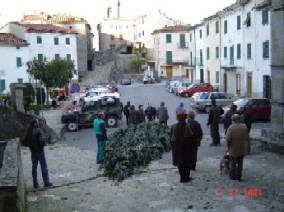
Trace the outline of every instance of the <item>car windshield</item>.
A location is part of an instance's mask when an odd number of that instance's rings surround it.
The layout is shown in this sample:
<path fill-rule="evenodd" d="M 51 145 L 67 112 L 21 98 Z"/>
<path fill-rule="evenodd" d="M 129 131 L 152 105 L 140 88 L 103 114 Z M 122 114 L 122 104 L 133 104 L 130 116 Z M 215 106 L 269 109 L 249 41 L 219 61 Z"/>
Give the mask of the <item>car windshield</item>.
<path fill-rule="evenodd" d="M 240 99 L 236 101 L 234 101 L 235 106 L 236 104 L 237 106 L 238 107 L 242 107 L 246 105 L 248 101 L 249 100 L 244 99 Z"/>
<path fill-rule="evenodd" d="M 199 98 L 202 99 L 208 99 L 209 95 L 209 93 L 208 92 L 205 92 L 201 93 L 201 94 Z"/>
<path fill-rule="evenodd" d="M 188 87 L 191 88 L 195 88 L 199 87 L 198 84 L 192 84 Z"/>

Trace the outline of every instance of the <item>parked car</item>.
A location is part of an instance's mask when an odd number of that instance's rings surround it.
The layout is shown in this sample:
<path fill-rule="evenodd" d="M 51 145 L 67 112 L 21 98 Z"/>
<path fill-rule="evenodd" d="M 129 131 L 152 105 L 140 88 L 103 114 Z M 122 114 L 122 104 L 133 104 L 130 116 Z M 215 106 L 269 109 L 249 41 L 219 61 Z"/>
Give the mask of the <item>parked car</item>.
<path fill-rule="evenodd" d="M 122 117 L 122 104 L 115 94 L 106 94 L 106 96 L 97 96 L 97 100 L 87 101 L 82 103 L 82 107 L 77 107 L 73 109 L 68 110 L 64 110 L 64 111 L 61 117 L 61 123 L 66 125 L 67 131 L 76 131 L 79 127 L 84 126 L 93 126 L 93 122 L 99 112 L 103 111 L 105 114 L 105 120 L 107 127 L 116 127 L 119 121 Z"/>
<path fill-rule="evenodd" d="M 131 85 L 131 77 L 127 75 L 123 75 L 125 76 L 122 76 L 121 81 L 121 85 Z"/>
<path fill-rule="evenodd" d="M 271 103 L 269 99 L 267 98 L 242 98 L 238 100 L 233 102 L 237 107 L 236 113 L 240 114 L 240 112 L 241 108 L 246 107 L 251 116 L 251 118 L 253 121 L 260 120 L 270 120 L 271 112 Z M 226 112 L 229 108 L 229 106 L 223 108 L 225 112 L 223 113 L 225 114 Z M 223 120 L 223 116 L 224 116 L 223 114 L 221 117 L 221 121 Z"/>
<path fill-rule="evenodd" d="M 189 87 L 184 89 L 179 92 L 179 96 L 186 97 L 191 97 L 194 93 L 199 92 L 212 92 L 213 90 L 213 86 L 209 83 L 194 83 L 189 86 Z"/>
<path fill-rule="evenodd" d="M 215 98 L 217 106 L 223 107 L 231 104 L 237 99 L 233 98 L 233 96 L 228 94 L 224 92 L 200 92 L 196 93 L 190 98 L 189 103 L 191 107 L 199 111 L 205 111 L 208 113 L 211 107 L 211 99 Z"/>
<path fill-rule="evenodd" d="M 177 86 L 180 82 L 179 80 L 172 80 L 169 84 L 167 88 L 167 89 L 170 93 L 174 93 L 174 91 Z"/>
<path fill-rule="evenodd" d="M 180 81 L 182 82 L 178 83 L 177 87 L 174 88 L 174 93 L 178 96 L 180 91 L 187 88 L 191 85 L 191 83 L 187 81 Z"/>

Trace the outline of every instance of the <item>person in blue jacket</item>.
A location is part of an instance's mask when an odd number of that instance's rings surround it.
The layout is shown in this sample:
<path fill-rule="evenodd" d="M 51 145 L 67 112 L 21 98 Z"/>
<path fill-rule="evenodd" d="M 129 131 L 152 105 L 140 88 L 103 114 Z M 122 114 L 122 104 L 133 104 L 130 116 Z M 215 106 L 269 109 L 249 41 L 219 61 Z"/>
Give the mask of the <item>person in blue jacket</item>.
<path fill-rule="evenodd" d="M 107 138 L 107 134 L 106 125 L 104 119 L 104 113 L 102 112 L 100 112 L 96 118 L 94 120 L 94 125 L 93 123 L 94 129 L 94 131 L 96 135 L 98 145 L 97 156 L 97 164 L 102 164 L 103 162 L 104 157 L 105 153 L 105 147 Z"/>

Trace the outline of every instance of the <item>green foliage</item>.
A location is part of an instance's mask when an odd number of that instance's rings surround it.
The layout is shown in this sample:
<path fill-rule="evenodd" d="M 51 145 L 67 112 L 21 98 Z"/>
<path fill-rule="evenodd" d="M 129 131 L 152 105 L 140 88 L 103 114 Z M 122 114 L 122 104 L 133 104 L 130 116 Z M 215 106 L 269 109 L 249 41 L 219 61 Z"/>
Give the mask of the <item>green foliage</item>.
<path fill-rule="evenodd" d="M 27 109 L 27 111 L 41 110 L 44 109 L 42 110 L 46 109 L 49 109 L 53 106 L 47 105 L 43 105 L 37 104 L 39 105 L 30 105 Z"/>
<path fill-rule="evenodd" d="M 34 102 L 35 92 L 31 83 L 24 83 L 25 87 L 23 90 L 23 94 L 24 108 L 26 112 L 27 108 L 31 105 L 30 104 Z"/>
<path fill-rule="evenodd" d="M 142 65 L 146 63 L 145 60 L 139 59 L 135 59 L 131 61 L 131 63 L 134 67 L 136 70 L 140 71 Z"/>
<path fill-rule="evenodd" d="M 46 99 L 46 94 L 44 88 L 40 87 L 38 88 L 36 88 L 36 94 L 37 104 L 41 104 L 40 105 L 44 103 Z"/>
<path fill-rule="evenodd" d="M 155 123 L 141 123 L 143 124 L 129 126 L 128 128 L 122 129 L 114 134 L 110 135 L 106 145 L 106 152 L 104 160 L 104 164 L 100 167 L 103 168 L 105 173 L 108 177 L 110 179 L 121 181 L 130 176 L 140 171 L 140 167 L 145 167 L 152 161 L 161 158 L 163 153 L 169 151 L 171 146 L 170 147 L 169 137 L 170 131 L 169 127 Z"/>

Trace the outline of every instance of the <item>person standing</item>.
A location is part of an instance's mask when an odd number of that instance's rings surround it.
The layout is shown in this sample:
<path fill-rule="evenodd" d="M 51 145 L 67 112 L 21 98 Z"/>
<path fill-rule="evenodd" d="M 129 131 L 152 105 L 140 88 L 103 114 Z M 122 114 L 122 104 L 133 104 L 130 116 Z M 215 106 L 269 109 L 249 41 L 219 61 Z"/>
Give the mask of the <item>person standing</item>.
<path fill-rule="evenodd" d="M 129 100 L 125 106 L 124 105 L 123 112 L 126 118 L 127 125 L 129 125 L 129 114 L 130 106 L 130 102 Z"/>
<path fill-rule="evenodd" d="M 44 187 L 49 187 L 54 185 L 50 182 L 48 168 L 45 155 L 44 149 L 45 143 L 41 129 L 39 127 L 39 123 L 38 119 L 33 119 L 29 124 L 26 134 L 24 138 L 23 143 L 24 146 L 28 146 L 31 152 L 32 168 L 32 172 L 33 182 L 34 188 L 38 188 L 39 186 L 37 175 L 37 171 L 38 163 L 40 163 L 42 176 L 44 184 Z"/>
<path fill-rule="evenodd" d="M 248 131 L 248 138 L 250 133 L 251 128 L 252 120 L 252 119 L 247 107 L 242 107 L 240 112 L 241 112 L 240 118 L 240 122 L 245 124 L 247 127 Z M 249 156 L 251 149 L 250 142 L 250 138 L 249 138 L 248 139 L 247 148 L 247 153 Z"/>
<path fill-rule="evenodd" d="M 182 112 L 177 115 L 178 121 L 178 123 L 172 125 L 171 127 L 170 136 L 170 140 L 172 147 L 172 157 L 173 165 L 178 167 L 178 169 L 180 177 L 180 183 L 184 183 L 188 182 L 193 179 L 190 176 L 190 170 L 194 169 L 196 165 L 196 156 L 195 156 L 197 145 L 195 137 L 194 139 L 194 134 L 190 125 L 186 123 L 187 114 L 184 112 Z"/>
<path fill-rule="evenodd" d="M 145 121 L 145 115 L 143 105 L 139 105 L 139 108 L 137 113 L 138 119 L 138 123 L 144 123 Z"/>
<path fill-rule="evenodd" d="M 129 115 L 129 124 L 131 124 L 135 125 L 139 124 L 138 115 L 138 111 L 136 110 L 134 105 L 132 105 L 130 106 Z"/>
<path fill-rule="evenodd" d="M 226 136 L 226 140 L 229 152 L 230 170 L 230 179 L 235 180 L 242 181 L 242 177 L 243 161 L 245 154 L 246 156 L 246 151 L 248 139 L 248 131 L 246 125 L 242 123 L 240 123 L 240 117 L 237 113 L 232 116 L 232 124 L 228 129 Z"/>
<path fill-rule="evenodd" d="M 227 130 L 232 123 L 231 117 L 235 114 L 237 107 L 235 104 L 233 104 L 229 107 L 231 108 L 225 113 L 224 118 L 224 123 L 225 135 L 227 131 Z"/>
<path fill-rule="evenodd" d="M 97 164 L 102 164 L 104 159 L 105 151 L 105 147 L 107 138 L 107 134 L 106 125 L 104 119 L 104 114 L 103 112 L 99 112 L 98 116 L 94 119 L 94 125 L 93 123 L 94 129 L 94 131 L 96 135 L 98 147 L 97 154 Z"/>
<path fill-rule="evenodd" d="M 145 111 L 145 115 L 147 116 L 148 122 L 155 120 L 156 116 L 156 108 L 149 105 L 148 106 Z"/>
<path fill-rule="evenodd" d="M 203 132 L 201 126 L 199 122 L 195 120 L 195 115 L 196 115 L 194 111 L 189 111 L 188 116 L 187 122 L 191 127 L 195 135 L 195 138 L 197 143 L 195 151 L 195 161 L 197 161 L 197 158 L 198 148 L 201 144 L 201 141 L 203 137 Z M 195 167 L 196 169 L 195 165 L 193 169 L 195 172 Z"/>
<path fill-rule="evenodd" d="M 160 124 L 164 124 L 167 125 L 167 122 L 169 118 L 168 111 L 166 107 L 165 108 L 165 103 L 163 102 L 161 102 L 161 106 L 158 108 L 157 113 L 157 117 L 159 121 Z"/>
<path fill-rule="evenodd" d="M 180 103 L 178 107 L 176 109 L 176 117 L 177 115 L 177 114 L 182 112 L 185 111 L 186 111 L 184 107 L 184 103 Z"/>
<path fill-rule="evenodd" d="M 219 127 L 219 123 L 221 112 L 221 108 L 216 105 L 216 101 L 215 99 L 211 99 L 211 104 L 212 106 L 209 112 L 207 124 L 207 126 L 210 126 L 210 132 L 212 140 L 212 144 L 211 142 L 210 146 L 216 146 L 220 145 L 220 140 Z"/>

